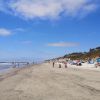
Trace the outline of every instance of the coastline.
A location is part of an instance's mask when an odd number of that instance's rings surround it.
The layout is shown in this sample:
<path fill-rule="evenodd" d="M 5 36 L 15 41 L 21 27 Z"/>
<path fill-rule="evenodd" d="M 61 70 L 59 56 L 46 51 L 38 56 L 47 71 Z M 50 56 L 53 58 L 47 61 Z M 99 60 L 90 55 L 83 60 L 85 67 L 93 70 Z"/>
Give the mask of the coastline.
<path fill-rule="evenodd" d="M 0 72 L 0 81 L 9 77 L 15 75 L 20 71 L 22 71 L 33 67 L 33 66 L 37 67 L 36 66 L 38 67 L 44 64 L 47 64 L 48 66 L 48 63 L 40 63 L 38 64 L 33 64 L 31 65 L 18 68 L 12 68 L 5 70 L 7 71 Z M 83 70 L 88 71 L 93 71 L 100 72 L 100 68 L 94 68 L 94 65 L 92 64 L 85 64 L 81 66 L 77 66 L 68 64 L 68 69 L 70 69 L 75 70 L 73 69 L 78 70 L 85 71 Z M 59 70 L 58 65 L 59 64 L 55 64 L 55 68 L 58 68 Z M 65 69 L 63 64 L 61 69 Z M 51 65 L 52 67 L 52 63 L 49 63 Z M 85 65 L 85 66 L 84 67 L 84 65 Z M 87 66 L 88 66 L 88 67 L 87 68 Z"/>
<path fill-rule="evenodd" d="M 31 65 L 18 68 L 10 68 L 6 70 L 5 68 L 5 71 L 1 71 L 0 74 L 0 81 L 1 81 L 9 77 L 16 75 L 19 71 L 24 70 L 28 68 L 32 67 L 36 64 L 32 65 L 34 64 Z"/>

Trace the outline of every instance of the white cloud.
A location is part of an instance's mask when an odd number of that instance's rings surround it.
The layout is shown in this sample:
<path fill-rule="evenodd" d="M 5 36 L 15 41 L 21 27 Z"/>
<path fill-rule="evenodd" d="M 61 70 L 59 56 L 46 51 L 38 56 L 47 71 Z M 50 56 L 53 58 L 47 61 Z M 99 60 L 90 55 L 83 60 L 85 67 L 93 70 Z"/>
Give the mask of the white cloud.
<path fill-rule="evenodd" d="M 9 36 L 9 35 L 21 32 L 24 32 L 26 30 L 22 28 L 10 29 L 12 30 L 4 28 L 0 28 L 0 36 Z"/>
<path fill-rule="evenodd" d="M 11 12 L 17 16 L 18 16 L 28 19 L 40 18 L 41 19 L 55 19 L 59 18 L 61 14 L 63 14 L 67 16 L 80 16 L 84 14 L 86 15 L 96 10 L 96 9 L 98 5 L 96 1 L 99 1 L 97 0 L 12 0 L 14 1 L 10 0 L 9 1 L 9 2 L 4 3 L 5 0 L 1 0 L 1 5 L 0 5 L 2 9 L 0 9 L 5 11 L 5 9 Z"/>
<path fill-rule="evenodd" d="M 51 43 L 47 44 L 48 46 L 55 47 L 72 47 L 79 46 L 79 43 L 66 42 L 59 42 L 57 43 Z"/>
<path fill-rule="evenodd" d="M 4 28 L 0 28 L 0 36 L 7 36 L 12 34 L 13 33 L 9 30 Z"/>

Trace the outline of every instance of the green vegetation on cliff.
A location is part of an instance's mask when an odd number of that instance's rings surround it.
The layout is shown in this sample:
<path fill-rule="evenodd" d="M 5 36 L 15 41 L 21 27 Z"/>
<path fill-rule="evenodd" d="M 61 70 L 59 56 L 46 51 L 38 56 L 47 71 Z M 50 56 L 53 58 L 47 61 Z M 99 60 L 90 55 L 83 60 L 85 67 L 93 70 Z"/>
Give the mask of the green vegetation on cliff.
<path fill-rule="evenodd" d="M 69 54 L 64 56 L 64 58 L 70 58 L 71 60 L 80 59 L 84 59 L 85 60 L 89 58 L 95 58 L 99 56 L 100 56 L 100 47 L 98 47 L 96 48 L 91 49 L 87 52 L 78 52 Z"/>

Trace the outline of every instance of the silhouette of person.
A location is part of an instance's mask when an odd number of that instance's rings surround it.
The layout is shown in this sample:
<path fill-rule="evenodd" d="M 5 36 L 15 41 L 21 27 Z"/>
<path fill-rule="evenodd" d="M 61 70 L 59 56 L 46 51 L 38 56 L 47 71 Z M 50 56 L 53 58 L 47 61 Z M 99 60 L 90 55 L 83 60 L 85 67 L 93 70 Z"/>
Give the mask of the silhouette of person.
<path fill-rule="evenodd" d="M 55 64 L 55 63 L 54 61 L 53 64 L 53 68 Z"/>

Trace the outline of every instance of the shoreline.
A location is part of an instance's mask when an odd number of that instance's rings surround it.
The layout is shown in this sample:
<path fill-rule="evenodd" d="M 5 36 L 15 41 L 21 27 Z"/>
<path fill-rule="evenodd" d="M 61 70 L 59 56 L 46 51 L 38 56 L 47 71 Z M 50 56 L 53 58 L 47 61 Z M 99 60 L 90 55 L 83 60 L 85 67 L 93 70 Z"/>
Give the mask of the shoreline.
<path fill-rule="evenodd" d="M 19 68 L 10 68 L 10 69 L 7 69 L 7 71 L 0 72 L 0 77 L 7 74 L 9 74 L 17 71 L 23 70 L 34 66 L 39 66 L 39 65 L 48 64 L 48 63 L 39 63 L 39 64 L 32 64 L 28 66 L 19 67 Z M 87 65 L 85 65 L 85 68 L 83 64 L 82 66 L 70 65 L 70 64 L 68 64 L 68 69 L 80 69 L 80 70 L 100 71 L 100 68 L 95 68 L 95 67 L 93 67 L 94 66 L 93 64 L 87 64 Z M 55 64 L 55 67 L 58 67 L 58 64 Z M 63 64 L 61 69 L 64 68 L 64 65 Z M 87 65 L 89 65 L 90 67 L 86 67 Z M 51 65 L 52 66 L 52 65 Z M 91 67 L 92 66 L 92 67 Z"/>
<path fill-rule="evenodd" d="M 24 70 L 28 68 L 32 67 L 36 64 L 33 64 L 29 66 L 26 66 L 18 68 L 12 68 L 4 72 L 0 72 L 0 81 L 1 81 L 9 77 L 16 75 L 19 71 Z"/>
<path fill-rule="evenodd" d="M 2 72 L 0 72 L 0 81 L 2 81 L 2 80 L 14 75 L 15 75 L 20 71 L 27 69 L 31 68 L 29 67 L 37 66 L 45 64 L 49 64 L 47 63 L 41 63 L 39 64 L 33 64 L 31 65 L 18 68 L 10 68 L 9 70 Z M 71 69 L 74 70 L 72 69 L 78 70 L 82 70 L 80 71 L 84 70 L 91 71 L 99 72 L 100 70 L 100 68 L 91 67 L 77 66 L 68 64 L 68 68 L 66 69 Z M 55 67 L 59 69 L 58 66 L 58 64 L 55 64 Z M 63 65 L 61 69 L 65 69 Z M 92 64 L 91 64 L 92 66 L 94 65 Z M 52 66 L 52 65 L 51 64 L 51 66 Z"/>

